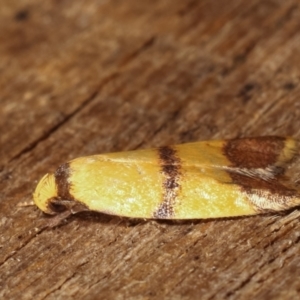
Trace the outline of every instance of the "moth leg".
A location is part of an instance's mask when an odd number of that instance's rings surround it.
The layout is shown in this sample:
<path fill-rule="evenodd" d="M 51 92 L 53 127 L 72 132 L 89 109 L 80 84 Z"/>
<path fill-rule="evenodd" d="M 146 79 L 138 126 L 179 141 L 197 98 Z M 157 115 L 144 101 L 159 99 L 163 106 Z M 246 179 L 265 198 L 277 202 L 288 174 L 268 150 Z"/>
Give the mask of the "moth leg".
<path fill-rule="evenodd" d="M 72 215 L 72 212 L 68 210 L 67 210 L 63 212 L 59 214 L 58 214 L 50 219 L 47 223 L 47 227 L 52 228 L 53 228 L 59 225 L 66 219 L 71 215 Z"/>

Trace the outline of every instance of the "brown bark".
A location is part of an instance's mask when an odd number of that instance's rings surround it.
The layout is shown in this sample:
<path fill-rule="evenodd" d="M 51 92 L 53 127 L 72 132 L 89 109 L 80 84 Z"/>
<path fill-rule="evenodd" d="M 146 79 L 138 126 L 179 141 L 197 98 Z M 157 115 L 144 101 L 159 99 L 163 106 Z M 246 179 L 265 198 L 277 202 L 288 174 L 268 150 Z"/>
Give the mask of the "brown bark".
<path fill-rule="evenodd" d="M 0 296 L 4 299 L 252 299 L 296 299 L 300 289 L 300 273 L 299 212 L 295 210 L 286 214 L 188 222 L 166 222 L 131 220 L 94 213 L 84 213 L 70 217 L 63 225 L 53 229 L 47 228 L 48 218 L 35 207 L 17 207 L 18 203 L 30 199 L 37 182 L 43 174 L 54 170 L 61 163 L 75 157 L 99 153 L 158 146 L 199 140 L 245 136 L 278 135 L 299 137 L 300 19 L 299 2 L 295 0 L 279 1 L 268 0 L 198 1 L 158 0 L 60 1 L 0 1 L 0 130 L 1 134 L 0 151 Z"/>

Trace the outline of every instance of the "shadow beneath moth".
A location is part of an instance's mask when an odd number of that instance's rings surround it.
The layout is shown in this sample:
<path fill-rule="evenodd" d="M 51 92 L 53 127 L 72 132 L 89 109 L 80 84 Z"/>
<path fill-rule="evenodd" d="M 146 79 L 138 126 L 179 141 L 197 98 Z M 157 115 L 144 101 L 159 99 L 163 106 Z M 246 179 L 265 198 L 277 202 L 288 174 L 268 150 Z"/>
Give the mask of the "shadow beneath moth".
<path fill-rule="evenodd" d="M 134 218 L 181 220 L 232 217 L 287 210 L 300 205 L 299 187 L 298 183 L 300 171 L 299 158 L 299 142 L 293 138 L 272 136 L 213 141 L 206 141 L 142 150 L 96 155 L 78 158 L 61 165 L 54 174 L 47 174 L 40 180 L 33 195 L 35 204 L 44 212 L 51 215 L 56 215 L 60 220 L 78 212 L 90 210 L 108 214 Z"/>

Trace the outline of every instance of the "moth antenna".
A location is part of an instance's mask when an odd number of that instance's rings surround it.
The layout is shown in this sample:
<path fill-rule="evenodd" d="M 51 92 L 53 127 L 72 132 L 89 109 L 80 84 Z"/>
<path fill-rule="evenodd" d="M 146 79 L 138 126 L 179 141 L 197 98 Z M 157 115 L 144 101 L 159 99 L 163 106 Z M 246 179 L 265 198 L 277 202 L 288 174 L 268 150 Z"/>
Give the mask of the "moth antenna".
<path fill-rule="evenodd" d="M 35 206 L 35 202 L 34 204 L 33 200 L 26 200 L 28 201 L 23 201 L 17 204 L 17 207 L 24 207 L 31 206 Z"/>

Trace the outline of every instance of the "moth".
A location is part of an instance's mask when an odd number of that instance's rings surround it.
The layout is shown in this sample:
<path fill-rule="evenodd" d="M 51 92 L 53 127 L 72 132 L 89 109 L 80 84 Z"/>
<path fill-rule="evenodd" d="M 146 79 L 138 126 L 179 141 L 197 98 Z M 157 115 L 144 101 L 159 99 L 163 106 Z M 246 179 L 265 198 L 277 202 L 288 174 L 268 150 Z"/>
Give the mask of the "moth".
<path fill-rule="evenodd" d="M 223 140 L 204 141 L 171 146 L 166 146 L 153 149 L 104 154 L 77 158 L 61 165 L 53 174 L 47 174 L 39 181 L 33 196 L 35 204 L 45 213 L 53 215 L 59 215 L 63 218 L 71 214 L 88 210 L 114 215 L 136 218 L 153 219 L 199 219 L 241 216 L 286 210 L 300 205 L 299 186 L 299 142 L 293 138 L 270 136 Z"/>

